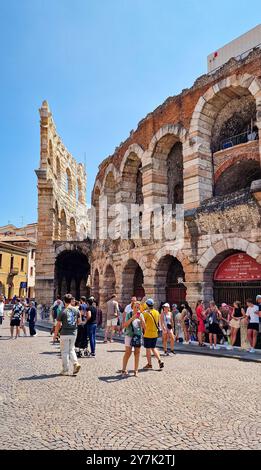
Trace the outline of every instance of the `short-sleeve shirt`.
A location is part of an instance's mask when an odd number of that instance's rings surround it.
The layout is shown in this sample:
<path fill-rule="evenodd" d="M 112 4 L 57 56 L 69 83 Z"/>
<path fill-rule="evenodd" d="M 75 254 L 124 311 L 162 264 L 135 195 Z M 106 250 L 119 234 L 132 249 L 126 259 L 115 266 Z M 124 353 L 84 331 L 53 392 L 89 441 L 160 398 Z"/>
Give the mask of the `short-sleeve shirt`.
<path fill-rule="evenodd" d="M 87 321 L 87 325 L 94 324 L 96 324 L 97 320 L 96 319 L 97 315 L 97 311 L 96 307 L 92 306 L 89 306 L 87 310 L 87 312 L 91 311 L 91 318 Z"/>
<path fill-rule="evenodd" d="M 24 311 L 24 306 L 21 304 L 16 304 L 13 308 L 13 314 L 12 318 L 14 319 L 18 319 L 20 320 Z"/>
<path fill-rule="evenodd" d="M 62 325 L 61 331 L 60 335 L 76 335 L 77 329 L 78 318 L 80 317 L 79 311 L 76 307 L 70 306 L 68 307 L 63 309 L 63 311 L 58 314 L 57 319 L 59 321 L 61 321 Z"/>
<path fill-rule="evenodd" d="M 117 301 L 112 299 L 107 302 L 107 320 L 111 320 L 117 317 L 119 312 L 119 306 Z"/>
<path fill-rule="evenodd" d="M 257 305 L 253 305 L 253 307 L 248 307 L 246 313 L 246 314 L 250 319 L 250 323 L 259 323 L 259 307 Z"/>
<path fill-rule="evenodd" d="M 156 325 L 159 325 L 160 314 L 157 310 L 153 309 L 148 311 L 143 312 L 143 314 L 146 326 L 144 336 L 146 338 L 157 338 L 158 336 L 158 329 Z"/>

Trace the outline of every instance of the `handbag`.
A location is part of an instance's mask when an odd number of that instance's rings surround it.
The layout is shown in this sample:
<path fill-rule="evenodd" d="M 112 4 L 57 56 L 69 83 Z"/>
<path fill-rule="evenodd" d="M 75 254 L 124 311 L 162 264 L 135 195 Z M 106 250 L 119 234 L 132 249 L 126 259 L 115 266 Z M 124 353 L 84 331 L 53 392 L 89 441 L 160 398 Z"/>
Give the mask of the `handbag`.
<path fill-rule="evenodd" d="M 132 323 L 131 322 L 131 326 L 133 333 L 133 335 L 131 339 L 131 347 L 138 348 L 142 347 L 141 346 L 141 335 L 135 334 L 134 332 L 134 328 Z"/>
<path fill-rule="evenodd" d="M 136 334 L 132 336 L 131 341 L 131 347 L 138 348 L 142 347 L 141 346 L 141 336 Z"/>

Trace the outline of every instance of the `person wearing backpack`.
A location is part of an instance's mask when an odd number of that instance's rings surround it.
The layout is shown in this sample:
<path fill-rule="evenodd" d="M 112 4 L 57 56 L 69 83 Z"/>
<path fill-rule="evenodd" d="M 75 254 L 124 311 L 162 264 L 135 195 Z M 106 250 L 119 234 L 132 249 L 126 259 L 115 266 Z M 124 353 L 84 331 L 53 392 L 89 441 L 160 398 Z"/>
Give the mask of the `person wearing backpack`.
<path fill-rule="evenodd" d="M 54 340 L 57 336 L 61 328 L 60 337 L 61 351 L 63 368 L 60 375 L 69 375 L 69 361 L 71 361 L 73 365 L 73 375 L 77 374 L 81 367 L 78 361 L 75 350 L 75 344 L 77 328 L 78 323 L 80 323 L 80 314 L 78 308 L 71 305 L 73 298 L 71 294 L 66 294 L 64 297 L 65 308 L 58 314 L 56 328 L 55 326 Z"/>
<path fill-rule="evenodd" d="M 151 357 L 152 351 L 158 362 L 160 370 L 164 367 L 164 363 L 161 360 L 160 355 L 156 347 L 157 341 L 159 334 L 159 329 L 160 313 L 154 309 L 154 303 L 153 299 L 149 299 L 146 301 L 147 309 L 143 313 L 145 323 L 144 342 L 144 346 L 146 350 L 147 363 L 144 368 L 145 370 L 152 369 L 152 364 Z"/>

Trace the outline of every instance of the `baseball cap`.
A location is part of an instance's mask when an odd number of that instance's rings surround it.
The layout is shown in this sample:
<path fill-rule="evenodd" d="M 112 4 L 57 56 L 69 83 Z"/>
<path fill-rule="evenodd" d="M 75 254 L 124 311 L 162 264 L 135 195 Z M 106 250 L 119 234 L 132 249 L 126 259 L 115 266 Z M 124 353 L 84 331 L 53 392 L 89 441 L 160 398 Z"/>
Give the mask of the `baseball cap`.
<path fill-rule="evenodd" d="M 164 302 L 163 307 L 167 307 L 170 308 L 170 307 L 169 303 L 165 303 Z"/>
<path fill-rule="evenodd" d="M 147 298 L 146 304 L 150 307 L 152 307 L 154 304 L 154 300 L 150 298 L 148 300 Z"/>

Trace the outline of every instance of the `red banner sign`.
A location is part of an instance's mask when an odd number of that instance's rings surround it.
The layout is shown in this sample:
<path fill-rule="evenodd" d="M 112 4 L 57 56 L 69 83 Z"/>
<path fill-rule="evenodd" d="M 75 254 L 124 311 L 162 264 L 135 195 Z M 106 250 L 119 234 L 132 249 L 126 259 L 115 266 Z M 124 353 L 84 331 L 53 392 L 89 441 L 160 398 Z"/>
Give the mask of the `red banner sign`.
<path fill-rule="evenodd" d="M 218 267 L 215 272 L 214 276 L 214 280 L 219 281 L 250 281 L 261 280 L 261 264 L 257 263 L 253 258 L 248 255 L 244 253 L 239 253 L 230 256 L 223 261 Z"/>

